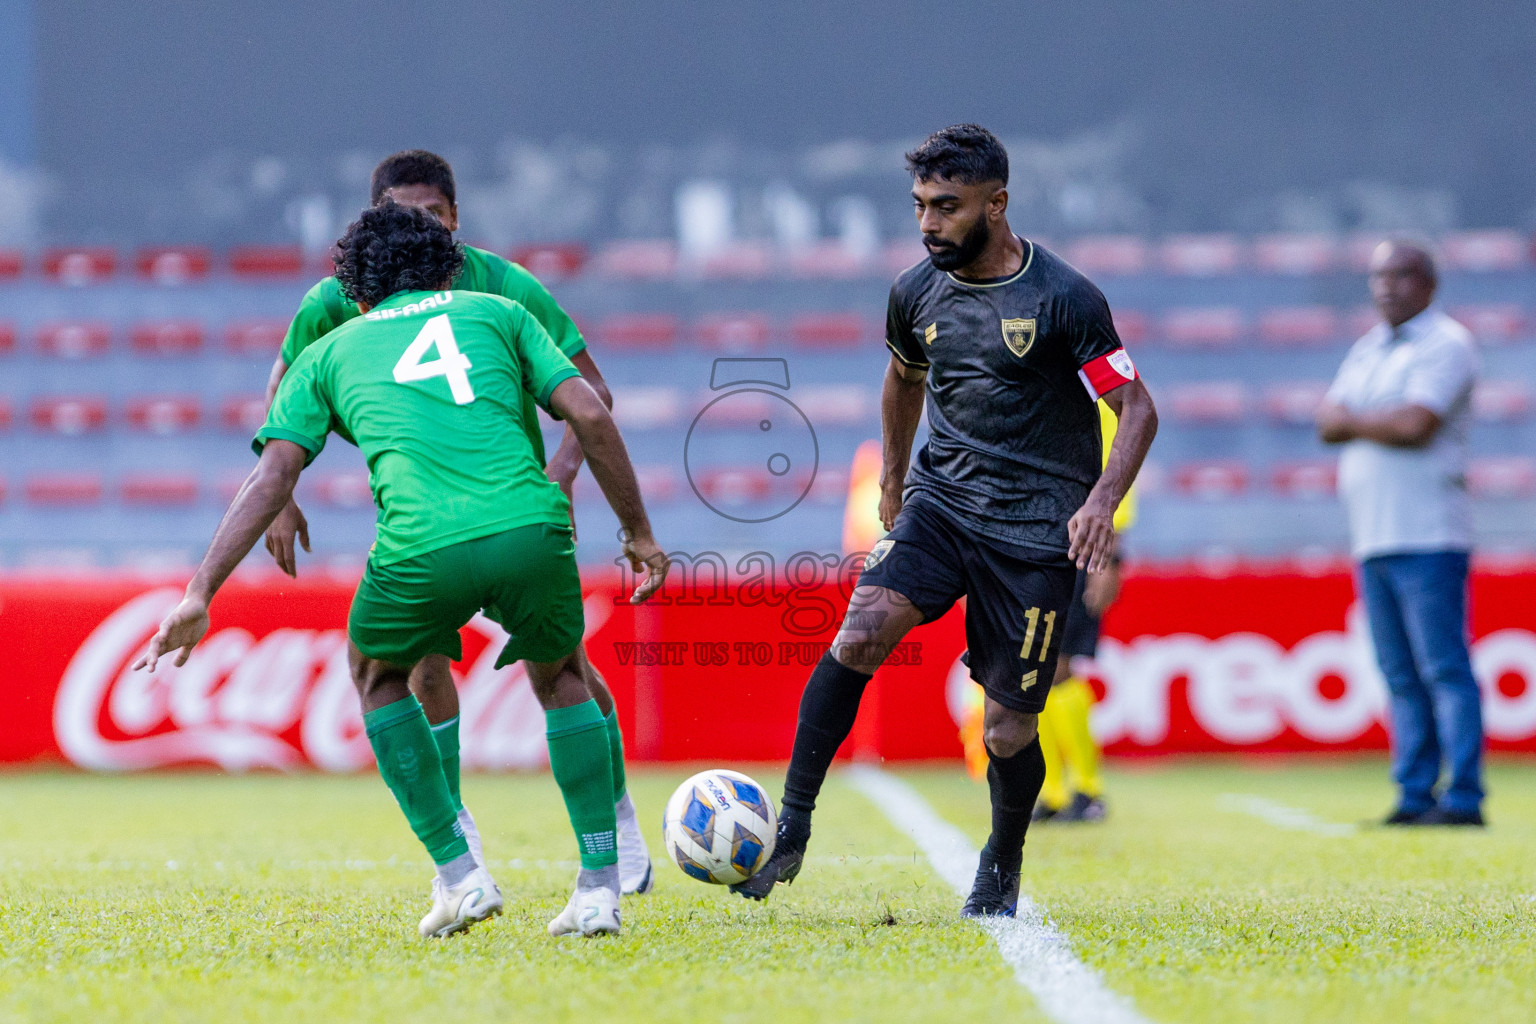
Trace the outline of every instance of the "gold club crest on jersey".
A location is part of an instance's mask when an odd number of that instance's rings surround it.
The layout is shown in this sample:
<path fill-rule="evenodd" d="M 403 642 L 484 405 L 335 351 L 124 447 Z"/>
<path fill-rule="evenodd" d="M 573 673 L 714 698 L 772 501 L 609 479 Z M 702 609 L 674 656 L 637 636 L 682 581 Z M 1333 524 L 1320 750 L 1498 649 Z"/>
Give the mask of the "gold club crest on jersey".
<path fill-rule="evenodd" d="M 1023 357 L 1033 345 L 1036 337 L 1036 318 L 1025 319 L 1001 319 L 1002 334 L 1006 344 L 1016 357 Z"/>

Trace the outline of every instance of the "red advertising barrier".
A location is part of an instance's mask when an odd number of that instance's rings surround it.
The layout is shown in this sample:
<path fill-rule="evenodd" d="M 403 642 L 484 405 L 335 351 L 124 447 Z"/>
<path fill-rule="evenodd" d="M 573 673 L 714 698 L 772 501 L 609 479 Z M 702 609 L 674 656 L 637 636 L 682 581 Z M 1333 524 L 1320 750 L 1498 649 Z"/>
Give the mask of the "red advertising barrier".
<path fill-rule="evenodd" d="M 66 762 L 90 769 L 127 770 L 203 762 L 232 770 L 255 768 L 353 770 L 371 761 L 346 663 L 345 623 L 352 587 L 335 581 L 233 583 L 214 602 L 212 630 L 184 667 L 137 674 L 129 667 L 180 594 L 180 587 L 114 579 L 53 581 L 0 580 L 0 636 L 13 656 L 0 684 L 7 715 L 0 732 L 0 764 Z M 1384 748 L 1385 694 L 1348 576 L 1141 574 L 1132 577 L 1109 618 L 1093 676 L 1103 696 L 1095 711 L 1095 728 L 1112 754 Z M 616 694 L 631 757 L 637 760 L 756 760 L 788 757 L 802 682 L 831 639 L 847 598 L 838 585 L 674 587 L 664 601 L 635 608 L 623 603 L 616 580 L 589 585 L 586 607 L 588 651 Z M 959 612 L 913 632 L 871 685 L 847 752 L 896 760 L 959 757 L 956 720 L 971 685 L 957 659 L 966 642 Z M 1491 748 L 1536 751 L 1536 573 L 1479 576 L 1473 584 L 1474 663 L 1482 688 Z M 480 769 L 536 767 L 546 763 L 542 716 L 520 668 L 494 669 L 503 632 L 479 618 L 464 629 L 465 658 L 460 664 L 463 762 Z"/>

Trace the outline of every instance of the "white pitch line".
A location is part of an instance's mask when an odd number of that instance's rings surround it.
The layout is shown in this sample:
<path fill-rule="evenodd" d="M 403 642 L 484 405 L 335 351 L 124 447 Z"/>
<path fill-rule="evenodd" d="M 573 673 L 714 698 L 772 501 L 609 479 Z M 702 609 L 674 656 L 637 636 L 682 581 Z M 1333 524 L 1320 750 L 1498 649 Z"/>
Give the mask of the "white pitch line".
<path fill-rule="evenodd" d="M 1076 957 L 1067 938 L 1044 919 L 1043 913 L 1024 893 L 1020 894 L 1015 918 L 983 918 L 977 922 L 992 937 L 1019 982 L 1034 996 L 1044 1013 L 1059 1024 L 1149 1024 L 1129 1000 L 1108 988 L 1100 974 Z M 876 767 L 855 765 L 846 772 L 853 785 L 916 843 L 940 877 L 959 893 L 968 895 L 978 863 L 978 853 L 960 830 L 937 815 L 927 802 L 907 784 Z"/>
<path fill-rule="evenodd" d="M 1247 814 L 1280 829 L 1305 832 L 1332 837 L 1348 836 L 1357 833 L 1356 825 L 1328 822 L 1320 819 L 1305 810 L 1288 806 L 1256 795 L 1227 793 L 1219 797 L 1218 806 L 1226 810 Z"/>

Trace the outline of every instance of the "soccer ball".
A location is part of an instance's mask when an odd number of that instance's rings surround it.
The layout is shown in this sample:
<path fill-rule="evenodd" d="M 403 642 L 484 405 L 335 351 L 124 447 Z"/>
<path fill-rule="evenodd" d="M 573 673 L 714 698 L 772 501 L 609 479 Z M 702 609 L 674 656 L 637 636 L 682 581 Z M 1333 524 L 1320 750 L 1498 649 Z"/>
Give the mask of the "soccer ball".
<path fill-rule="evenodd" d="M 777 821 L 775 810 L 765 790 L 748 776 L 728 770 L 714 769 L 699 773 L 682 783 L 669 800 L 664 813 L 664 837 L 669 853 L 684 873 L 703 882 L 733 885 L 751 878 L 765 864 L 774 850 Z"/>

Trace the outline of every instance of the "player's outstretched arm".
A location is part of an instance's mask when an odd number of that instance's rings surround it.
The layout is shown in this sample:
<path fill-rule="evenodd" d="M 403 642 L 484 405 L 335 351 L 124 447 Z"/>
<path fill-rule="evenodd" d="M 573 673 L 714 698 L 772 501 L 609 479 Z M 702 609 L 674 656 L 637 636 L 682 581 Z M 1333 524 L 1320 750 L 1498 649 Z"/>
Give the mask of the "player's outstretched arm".
<path fill-rule="evenodd" d="M 580 441 L 568 422 L 560 443 L 555 453 L 549 460 L 546 468 L 549 478 L 560 486 L 569 500 L 573 498 L 573 484 L 584 458 Z M 606 407 L 611 411 L 613 403 L 611 394 L 589 351 L 583 350 L 571 359 L 573 363 Z"/>
<path fill-rule="evenodd" d="M 1104 395 L 1103 399 L 1117 416 L 1118 426 L 1103 473 L 1083 506 L 1068 522 L 1069 556 L 1079 568 L 1096 574 L 1108 568 L 1115 548 L 1114 513 L 1135 480 L 1156 433 L 1158 421 L 1154 403 L 1140 378 L 1125 383 Z"/>
<path fill-rule="evenodd" d="M 162 623 L 145 654 L 132 667 L 154 670 L 160 656 L 177 650 L 176 666 L 184 664 L 192 649 L 208 629 L 208 606 L 220 587 L 290 499 L 308 454 L 300 445 L 284 440 L 268 440 L 256 467 L 243 484 L 217 528 L 212 541 L 181 602 Z"/>
<path fill-rule="evenodd" d="M 882 468 L 880 480 L 881 493 L 879 511 L 881 522 L 888 532 L 901 508 L 905 478 L 910 464 L 911 448 L 923 410 L 927 370 L 907 365 L 892 356 L 883 382 L 881 406 L 882 436 Z"/>
<path fill-rule="evenodd" d="M 576 434 L 593 474 L 620 522 L 624 540 L 624 553 L 637 573 L 644 569 L 646 574 L 631 597 L 631 603 L 643 602 L 662 585 L 670 562 L 654 539 L 633 468 L 623 441 L 606 406 L 591 387 L 581 377 L 571 377 L 556 385 L 548 404 Z"/>
<path fill-rule="evenodd" d="M 307 520 L 297 503 L 291 498 L 265 532 L 265 546 L 281 570 L 291 577 L 296 577 L 295 537 L 307 553 L 311 550 Z M 270 412 L 279 386 L 288 369 L 288 364 L 283 355 L 278 354 L 269 375 L 265 397 L 265 409 Z"/>

